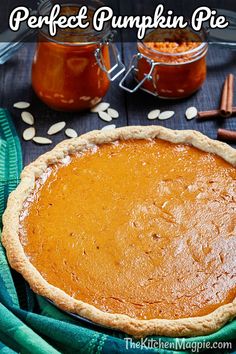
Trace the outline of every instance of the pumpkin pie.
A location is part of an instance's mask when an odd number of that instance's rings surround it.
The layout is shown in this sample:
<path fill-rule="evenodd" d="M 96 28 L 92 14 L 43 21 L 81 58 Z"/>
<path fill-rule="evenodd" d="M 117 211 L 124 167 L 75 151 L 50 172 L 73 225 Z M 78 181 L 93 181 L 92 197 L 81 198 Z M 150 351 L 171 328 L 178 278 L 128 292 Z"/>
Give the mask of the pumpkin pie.
<path fill-rule="evenodd" d="M 111 327 L 137 337 L 149 335 L 184 336 L 196 336 L 214 332 L 236 316 L 236 260 L 235 256 L 236 234 L 236 150 L 223 143 L 214 141 L 195 131 L 175 131 L 156 126 L 143 127 L 128 127 L 106 131 L 95 131 L 61 143 L 51 151 L 42 156 L 23 170 L 20 185 L 10 196 L 4 218 L 4 227 L 2 239 L 11 266 L 23 275 L 35 292 L 52 300 L 59 308 L 78 314 L 99 324 Z"/>

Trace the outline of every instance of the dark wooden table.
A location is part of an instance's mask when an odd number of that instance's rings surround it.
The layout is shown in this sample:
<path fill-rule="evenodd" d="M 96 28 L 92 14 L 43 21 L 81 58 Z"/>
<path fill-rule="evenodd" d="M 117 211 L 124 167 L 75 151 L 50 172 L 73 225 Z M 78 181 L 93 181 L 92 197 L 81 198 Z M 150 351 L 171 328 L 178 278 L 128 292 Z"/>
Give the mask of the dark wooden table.
<path fill-rule="evenodd" d="M 119 111 L 120 117 L 112 122 L 118 127 L 128 125 L 145 125 L 154 124 L 176 129 L 195 129 L 200 131 L 212 138 L 216 138 L 217 128 L 222 127 L 236 130 L 236 117 L 227 119 L 223 121 L 219 120 L 200 122 L 195 120 L 187 121 L 184 115 L 186 109 L 190 106 L 195 106 L 200 110 L 204 110 L 217 108 L 219 104 L 221 91 L 224 80 L 227 74 L 231 72 L 236 75 L 236 53 L 228 49 L 220 49 L 211 45 L 207 56 L 208 70 L 207 79 L 202 89 L 192 96 L 183 100 L 161 100 L 141 91 L 134 94 L 128 94 L 120 89 L 117 82 L 112 83 L 109 91 L 104 100 L 110 103 L 110 105 Z M 80 134 L 95 129 L 99 129 L 108 124 L 99 119 L 97 115 L 89 112 L 67 113 L 56 112 L 50 109 L 39 100 L 34 93 L 31 87 L 31 64 L 35 49 L 35 43 L 27 43 L 10 61 L 3 65 L 0 65 L 0 106 L 8 108 L 13 118 L 20 137 L 23 131 L 27 126 L 20 118 L 21 111 L 12 107 L 13 103 L 19 101 L 28 101 L 32 104 L 29 110 L 35 117 L 36 123 L 37 135 L 45 136 L 49 126 L 55 122 L 63 120 L 67 121 L 67 127 L 72 127 Z M 21 140 L 24 158 L 24 163 L 27 164 L 65 138 L 64 132 L 52 137 L 53 141 L 53 146 L 41 146 L 34 143 Z M 163 110 L 173 110 L 176 112 L 174 117 L 166 121 L 148 121 L 147 116 L 148 112 L 156 108 Z M 128 64 L 132 56 L 136 51 L 136 43 L 118 43 L 119 49 L 126 66 Z M 189 8 L 194 6 L 192 2 L 181 0 L 181 5 L 177 12 L 181 12 L 181 8 L 188 4 Z M 230 8 L 230 0 L 223 1 L 219 0 L 219 7 L 226 7 Z M 165 3 L 170 9 L 174 2 L 170 0 Z M 9 11 L 10 6 L 5 6 L 5 11 Z M 129 0 L 125 2 L 129 5 Z M 128 9 L 126 13 L 131 13 Z"/>

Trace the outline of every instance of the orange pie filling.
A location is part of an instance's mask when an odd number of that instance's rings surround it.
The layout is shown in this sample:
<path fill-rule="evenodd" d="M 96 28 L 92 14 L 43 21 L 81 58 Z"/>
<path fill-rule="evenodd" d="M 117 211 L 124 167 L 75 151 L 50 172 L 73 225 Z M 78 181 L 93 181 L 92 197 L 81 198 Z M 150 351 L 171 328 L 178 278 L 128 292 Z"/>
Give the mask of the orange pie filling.
<path fill-rule="evenodd" d="M 102 145 L 66 158 L 61 163 L 48 167 L 47 171 L 36 181 L 34 192 L 25 202 L 20 218 L 20 239 L 26 254 L 34 266 L 49 283 L 63 290 L 72 297 L 93 305 L 104 312 L 125 314 L 140 319 L 166 318 L 173 319 L 206 315 L 222 305 L 230 302 L 236 297 L 236 169 L 219 157 L 183 144 L 174 144 L 160 140 L 131 140 Z"/>

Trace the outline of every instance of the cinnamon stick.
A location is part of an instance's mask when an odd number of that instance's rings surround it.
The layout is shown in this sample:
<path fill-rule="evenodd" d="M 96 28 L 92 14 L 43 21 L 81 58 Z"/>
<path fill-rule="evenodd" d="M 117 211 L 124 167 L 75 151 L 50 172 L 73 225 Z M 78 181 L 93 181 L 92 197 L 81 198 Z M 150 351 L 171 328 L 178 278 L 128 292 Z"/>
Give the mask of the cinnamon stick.
<path fill-rule="evenodd" d="M 233 131 L 220 128 L 219 130 L 218 128 L 218 131 L 217 138 L 221 140 L 226 141 L 236 142 L 236 131 Z"/>
<path fill-rule="evenodd" d="M 226 79 L 224 83 L 222 94 L 221 102 L 220 107 L 220 113 L 222 117 L 227 117 L 231 116 L 232 112 L 233 100 L 233 92 L 234 80 L 234 76 L 233 74 L 229 74 Z"/>
<path fill-rule="evenodd" d="M 204 111 L 198 112 L 198 119 L 211 119 L 221 116 L 221 114 L 220 110 L 211 110 L 207 111 Z M 231 116 L 232 115 L 236 114 L 236 107 L 232 107 L 232 112 Z"/>

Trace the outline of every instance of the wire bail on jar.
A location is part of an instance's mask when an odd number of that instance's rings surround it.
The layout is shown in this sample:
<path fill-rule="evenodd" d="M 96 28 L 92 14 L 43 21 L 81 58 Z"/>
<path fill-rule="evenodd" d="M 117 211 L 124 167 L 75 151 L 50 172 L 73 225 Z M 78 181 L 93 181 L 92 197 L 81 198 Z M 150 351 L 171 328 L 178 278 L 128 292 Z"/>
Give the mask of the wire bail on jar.
<path fill-rule="evenodd" d="M 99 66 L 107 75 L 108 79 L 112 82 L 117 78 L 124 72 L 126 68 L 121 59 L 120 54 L 116 46 L 112 41 L 115 33 L 111 33 L 106 39 L 101 42 L 100 41 L 100 45 L 95 51 L 95 57 Z M 112 55 L 114 59 L 114 64 L 110 69 L 106 67 L 101 48 L 102 48 L 103 45 L 107 45 L 111 50 Z"/>
<path fill-rule="evenodd" d="M 132 59 L 128 70 L 124 76 L 121 80 L 118 86 L 130 93 L 133 93 L 137 91 L 143 84 L 146 80 L 152 81 L 151 80 L 153 79 L 152 76 L 155 66 L 159 64 L 153 60 L 147 57 L 140 53 L 138 53 L 134 55 Z M 130 88 L 125 85 L 125 81 L 126 81 L 130 74 L 137 73 L 138 71 L 138 61 L 142 59 L 145 59 L 150 65 L 150 71 L 146 74 L 145 74 L 143 79 L 140 81 L 138 83 L 134 88 Z M 154 92 L 145 89 L 147 92 L 157 97 L 157 93 L 152 93 Z"/>
<path fill-rule="evenodd" d="M 195 70 L 201 71 L 200 78 L 194 87 L 190 91 L 192 93 L 198 89 L 202 84 L 205 78 L 206 67 L 205 58 L 208 48 L 208 44 L 204 41 L 197 47 L 188 51 L 176 53 L 169 53 L 163 52 L 149 48 L 144 42 L 138 42 L 138 51 L 132 58 L 127 71 L 119 83 L 119 87 L 130 93 L 136 92 L 139 88 L 148 93 L 156 97 L 177 99 L 185 93 L 181 86 L 178 91 L 175 84 L 173 89 L 173 75 L 179 78 L 178 81 L 186 89 L 186 80 L 189 81 L 188 76 L 183 75 L 186 72 L 194 75 Z M 134 87 L 131 87 L 127 80 L 130 76 L 134 78 L 137 83 Z M 200 62 L 203 58 L 204 62 Z"/>

